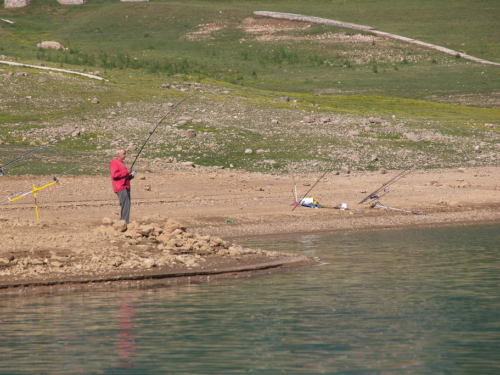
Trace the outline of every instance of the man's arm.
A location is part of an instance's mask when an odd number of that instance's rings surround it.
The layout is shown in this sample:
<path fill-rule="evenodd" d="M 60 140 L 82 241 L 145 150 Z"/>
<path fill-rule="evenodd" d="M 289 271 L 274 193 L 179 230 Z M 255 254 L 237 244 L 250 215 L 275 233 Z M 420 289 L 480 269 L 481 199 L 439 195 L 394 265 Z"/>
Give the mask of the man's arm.
<path fill-rule="evenodd" d="M 115 159 L 110 164 L 110 170 L 112 179 L 117 180 L 125 178 L 129 176 L 129 172 L 124 166 L 122 163 L 118 163 Z"/>

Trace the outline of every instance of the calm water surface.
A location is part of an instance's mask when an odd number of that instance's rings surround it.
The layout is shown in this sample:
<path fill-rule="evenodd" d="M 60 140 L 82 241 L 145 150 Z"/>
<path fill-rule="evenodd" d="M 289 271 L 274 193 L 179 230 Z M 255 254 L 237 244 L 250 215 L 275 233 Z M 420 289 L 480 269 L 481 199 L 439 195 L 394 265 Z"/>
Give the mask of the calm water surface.
<path fill-rule="evenodd" d="M 242 373 L 279 374 L 500 374 L 500 225 L 488 226 L 340 234 L 256 241 L 247 241 L 244 245 L 317 256 L 327 265 L 265 276 L 199 284 L 116 291 L 96 291 L 36 296 L 0 295 L 0 374 L 238 374 Z"/>

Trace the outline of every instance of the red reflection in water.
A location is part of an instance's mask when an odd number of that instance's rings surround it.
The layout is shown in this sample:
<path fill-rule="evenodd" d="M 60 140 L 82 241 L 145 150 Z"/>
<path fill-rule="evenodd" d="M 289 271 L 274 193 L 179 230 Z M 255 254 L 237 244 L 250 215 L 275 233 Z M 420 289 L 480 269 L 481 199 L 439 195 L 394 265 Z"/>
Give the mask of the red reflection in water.
<path fill-rule="evenodd" d="M 123 297 L 120 301 L 120 314 L 117 319 L 120 330 L 116 341 L 118 354 L 120 358 L 120 362 L 118 362 L 117 367 L 133 367 L 133 362 L 131 358 L 134 352 L 135 352 L 136 344 L 134 336 L 134 319 L 135 313 L 134 308 L 136 304 L 133 301 L 131 297 Z"/>

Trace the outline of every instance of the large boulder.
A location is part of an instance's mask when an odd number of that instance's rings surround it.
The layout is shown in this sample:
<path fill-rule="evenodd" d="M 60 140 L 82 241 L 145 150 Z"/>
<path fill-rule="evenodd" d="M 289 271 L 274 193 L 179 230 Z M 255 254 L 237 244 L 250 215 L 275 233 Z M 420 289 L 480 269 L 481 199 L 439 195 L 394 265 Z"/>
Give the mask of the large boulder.
<path fill-rule="evenodd" d="M 47 49 L 58 49 L 56 50 L 64 49 L 64 47 L 61 43 L 54 41 L 45 41 L 41 43 L 36 44 L 38 48 Z"/>

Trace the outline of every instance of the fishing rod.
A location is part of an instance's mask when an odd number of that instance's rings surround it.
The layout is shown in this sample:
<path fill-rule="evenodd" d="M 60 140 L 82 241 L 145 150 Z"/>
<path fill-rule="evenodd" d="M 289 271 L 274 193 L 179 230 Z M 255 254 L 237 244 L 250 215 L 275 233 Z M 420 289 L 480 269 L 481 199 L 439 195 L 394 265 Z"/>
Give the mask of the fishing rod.
<path fill-rule="evenodd" d="M 0 166 L 0 177 L 4 176 L 5 174 L 5 169 L 9 166 L 19 161 L 20 161 L 29 155 L 58 141 L 57 139 L 54 139 L 42 145 L 22 155 L 8 163 L 2 166 Z"/>
<path fill-rule="evenodd" d="M 395 208 L 386 206 L 380 203 L 381 202 L 377 199 L 372 205 L 372 207 L 377 207 L 392 210 L 404 212 L 409 213 L 420 216 L 426 216 L 425 214 L 403 209 Z"/>
<path fill-rule="evenodd" d="M 300 203 L 312 190 L 319 182 L 328 172 L 331 172 L 328 170 L 323 173 L 323 174 L 313 185 L 306 193 L 297 203 L 299 203 L 300 204 L 295 205 L 292 210 L 293 212 L 297 206 L 301 204 Z"/>
<path fill-rule="evenodd" d="M 153 129 L 153 130 L 149 132 L 149 135 L 136 156 L 130 168 L 130 170 L 132 170 L 139 156 L 151 137 L 158 127 L 169 114 L 186 100 L 196 95 L 196 93 L 185 98 L 172 107 L 161 119 L 156 125 Z"/>
<path fill-rule="evenodd" d="M 367 196 L 361 201 L 357 204 L 362 204 L 369 200 L 372 200 L 377 199 L 387 194 L 389 191 L 388 187 L 392 184 L 406 176 L 412 172 L 416 165 L 417 164 L 414 164 L 402 171 L 387 182 L 382 185 L 382 186 L 371 193 Z M 379 193 L 383 191 L 383 194 L 379 194 Z"/>
<path fill-rule="evenodd" d="M 92 163 L 90 162 L 85 162 L 53 176 L 51 179 L 45 180 L 37 184 L 33 184 L 33 187 L 22 191 L 12 195 L 2 200 L 0 200 L 0 204 L 4 202 L 12 202 L 21 198 L 31 193 L 35 193 L 40 190 L 53 185 L 59 182 L 58 176 L 59 177 L 85 165 Z M 35 198 L 36 200 L 36 195 Z"/>

